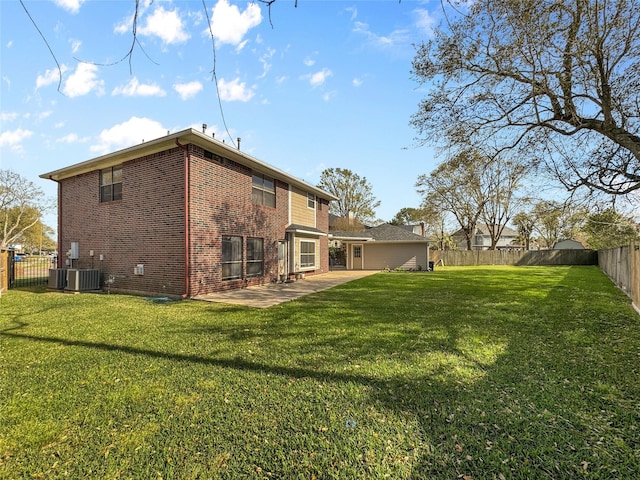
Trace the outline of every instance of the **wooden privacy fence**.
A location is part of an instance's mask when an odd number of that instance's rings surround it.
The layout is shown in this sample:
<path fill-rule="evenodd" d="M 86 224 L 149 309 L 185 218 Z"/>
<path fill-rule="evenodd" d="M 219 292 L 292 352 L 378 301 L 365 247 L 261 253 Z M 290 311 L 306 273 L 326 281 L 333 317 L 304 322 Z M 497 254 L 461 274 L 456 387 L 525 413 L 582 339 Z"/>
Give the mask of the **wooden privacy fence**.
<path fill-rule="evenodd" d="M 640 243 L 632 243 L 631 245 L 618 247 L 612 249 L 600 250 L 598 253 L 598 263 L 603 272 L 608 275 L 615 284 L 631 298 L 635 308 L 640 314 Z"/>
<path fill-rule="evenodd" d="M 510 265 L 527 266 L 544 265 L 598 265 L 598 252 L 591 250 L 552 250 L 530 251 L 484 250 L 469 251 L 465 250 L 446 250 L 444 251 L 430 251 L 430 260 L 436 265 L 441 264 L 451 266 Z"/>
<path fill-rule="evenodd" d="M 4 292 L 8 289 L 9 285 L 9 252 L 6 250 L 0 250 L 0 294 Z"/>

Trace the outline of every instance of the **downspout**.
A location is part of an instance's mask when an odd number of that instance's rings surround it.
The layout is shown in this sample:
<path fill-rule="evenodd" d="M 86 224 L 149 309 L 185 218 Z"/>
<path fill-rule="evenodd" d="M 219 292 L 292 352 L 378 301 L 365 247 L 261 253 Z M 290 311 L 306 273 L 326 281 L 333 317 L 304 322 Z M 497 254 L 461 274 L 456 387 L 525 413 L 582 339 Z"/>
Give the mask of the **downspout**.
<path fill-rule="evenodd" d="M 54 179 L 51 175 L 47 178 L 57 183 L 58 187 L 58 205 L 57 220 L 58 252 L 56 264 L 56 268 L 61 268 L 61 257 L 62 259 L 61 252 L 62 254 L 61 248 L 61 244 L 60 240 L 61 236 L 61 211 L 60 213 L 61 207 L 61 181 Z"/>
<path fill-rule="evenodd" d="M 188 149 L 187 145 L 182 145 L 176 137 L 175 144 L 184 151 L 184 172 L 185 182 L 184 186 L 185 194 L 185 201 L 184 205 L 185 213 L 185 238 L 184 261 L 185 264 L 184 269 L 185 281 L 183 298 L 189 298 L 190 294 L 190 165 Z"/>

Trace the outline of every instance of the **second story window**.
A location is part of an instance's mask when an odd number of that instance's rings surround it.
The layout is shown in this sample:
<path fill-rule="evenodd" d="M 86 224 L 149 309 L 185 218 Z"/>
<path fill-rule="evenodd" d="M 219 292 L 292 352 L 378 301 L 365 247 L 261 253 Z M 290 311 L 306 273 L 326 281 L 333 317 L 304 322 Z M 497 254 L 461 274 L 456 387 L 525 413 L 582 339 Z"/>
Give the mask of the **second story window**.
<path fill-rule="evenodd" d="M 307 204 L 308 208 L 313 209 L 315 209 L 316 201 L 315 195 L 312 193 L 307 193 Z"/>
<path fill-rule="evenodd" d="M 122 199 L 122 166 L 114 166 L 100 171 L 100 202 L 108 202 Z"/>
<path fill-rule="evenodd" d="M 252 201 L 254 204 L 263 205 L 271 207 L 275 207 L 275 180 L 263 174 L 255 173 L 254 172 L 252 180 Z"/>

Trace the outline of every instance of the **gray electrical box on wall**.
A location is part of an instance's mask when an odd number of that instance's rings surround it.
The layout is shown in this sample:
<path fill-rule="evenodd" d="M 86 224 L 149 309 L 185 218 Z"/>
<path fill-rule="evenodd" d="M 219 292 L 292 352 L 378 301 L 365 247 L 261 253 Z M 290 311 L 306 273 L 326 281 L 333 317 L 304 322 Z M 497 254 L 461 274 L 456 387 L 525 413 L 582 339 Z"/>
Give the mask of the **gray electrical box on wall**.
<path fill-rule="evenodd" d="M 71 242 L 71 246 L 69 258 L 73 260 L 75 260 L 79 259 L 79 242 Z"/>

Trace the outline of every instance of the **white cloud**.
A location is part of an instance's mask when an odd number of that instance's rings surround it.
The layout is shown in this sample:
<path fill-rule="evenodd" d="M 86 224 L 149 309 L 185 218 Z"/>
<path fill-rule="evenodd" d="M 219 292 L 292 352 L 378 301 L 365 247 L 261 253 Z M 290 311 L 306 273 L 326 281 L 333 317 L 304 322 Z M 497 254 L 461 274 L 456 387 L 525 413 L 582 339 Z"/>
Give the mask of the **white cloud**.
<path fill-rule="evenodd" d="M 413 11 L 415 19 L 415 24 L 418 29 L 422 32 L 432 37 L 434 26 L 436 22 L 435 18 L 431 15 L 429 11 L 425 9 L 417 9 Z"/>
<path fill-rule="evenodd" d="M 64 73 L 69 69 L 64 65 L 62 65 L 59 70 L 56 68 L 49 70 L 48 68 L 43 75 L 38 75 L 36 82 L 36 89 L 39 89 L 40 87 L 47 86 L 51 84 L 60 82 L 60 71 Z"/>
<path fill-rule="evenodd" d="M 165 10 L 163 6 L 159 6 L 148 16 L 144 17 L 145 22 L 142 26 L 137 28 L 137 33 L 146 36 L 158 36 L 165 44 L 172 44 L 184 42 L 191 37 L 185 30 L 185 25 L 181 18 L 177 8 L 171 11 Z"/>
<path fill-rule="evenodd" d="M 247 87 L 245 82 L 240 82 L 239 77 L 233 80 L 228 82 L 221 78 L 218 83 L 218 86 L 221 100 L 226 101 L 236 101 L 247 102 L 255 95 L 255 91 L 251 87 Z"/>
<path fill-rule="evenodd" d="M 217 41 L 221 44 L 241 45 L 244 46 L 243 41 L 244 37 L 250 29 L 259 25 L 262 20 L 262 13 L 258 4 L 253 2 L 248 4 L 246 8 L 242 13 L 236 5 L 230 5 L 228 0 L 218 0 L 213 10 L 211 25 L 211 30 Z M 210 34 L 207 29 L 206 34 Z"/>
<path fill-rule="evenodd" d="M 362 86 L 363 82 L 363 80 L 359 78 L 355 78 L 352 80 L 352 84 L 354 87 L 358 87 Z"/>
<path fill-rule="evenodd" d="M 103 130 L 100 134 L 98 143 L 90 147 L 91 151 L 96 153 L 103 154 L 111 152 L 119 149 L 137 145 L 144 141 L 149 141 L 166 135 L 167 129 L 158 122 L 147 118 L 134 117 L 109 129 Z"/>
<path fill-rule="evenodd" d="M 6 46 L 7 48 L 11 48 L 13 45 L 13 41 L 11 40 L 7 42 Z"/>
<path fill-rule="evenodd" d="M 337 95 L 338 94 L 334 91 L 330 91 L 332 92 L 328 92 L 324 93 L 322 97 L 325 102 L 329 101 Z"/>
<path fill-rule="evenodd" d="M 270 62 L 271 58 L 273 57 L 276 52 L 276 50 L 271 48 L 267 48 L 267 53 L 263 54 L 259 59 L 263 66 L 263 73 L 259 76 L 256 78 L 265 78 L 272 65 Z"/>
<path fill-rule="evenodd" d="M 82 44 L 82 42 L 81 40 L 73 39 L 69 39 L 69 43 L 71 44 L 72 53 L 77 53 L 80 48 Z"/>
<path fill-rule="evenodd" d="M 182 100 L 186 100 L 194 96 L 202 90 L 203 86 L 201 82 L 197 81 L 192 81 L 192 82 L 180 84 L 174 84 L 173 87 L 175 91 L 179 94 Z"/>
<path fill-rule="evenodd" d="M 76 14 L 79 12 L 81 5 L 87 0 L 54 0 L 54 3 L 58 6 L 68 11 L 69 13 Z"/>
<path fill-rule="evenodd" d="M 325 68 L 320 71 L 303 77 L 304 78 L 308 79 L 311 86 L 316 87 L 320 86 L 324 84 L 327 78 L 333 75 L 332 70 Z"/>
<path fill-rule="evenodd" d="M 56 142 L 61 143 L 67 143 L 69 144 L 86 142 L 89 141 L 89 137 L 80 137 L 76 134 L 75 133 L 71 133 L 71 134 L 66 135 L 57 139 Z"/>
<path fill-rule="evenodd" d="M 19 115 L 17 112 L 1 112 L 0 115 L 0 121 L 5 122 L 11 122 L 17 119 Z"/>
<path fill-rule="evenodd" d="M 112 91 L 112 95 L 135 96 L 158 96 L 162 97 L 166 95 L 166 93 L 161 87 L 154 83 L 148 84 L 141 84 L 136 77 L 134 77 L 125 85 L 117 87 Z"/>
<path fill-rule="evenodd" d="M 315 60 L 314 60 L 309 57 L 306 57 L 303 62 L 305 66 L 311 67 L 312 66 L 316 63 Z"/>
<path fill-rule="evenodd" d="M 19 128 L 19 129 L 9 131 L 5 131 L 0 134 L 0 147 L 9 147 L 12 151 L 17 152 L 23 151 L 22 142 L 32 136 L 34 132 L 28 130 L 24 130 Z"/>
<path fill-rule="evenodd" d="M 72 97 L 83 96 L 88 94 L 94 90 L 98 95 L 104 94 L 104 81 L 97 78 L 98 67 L 96 65 L 85 63 L 79 63 L 74 73 L 73 73 L 67 78 L 62 91 L 67 96 Z"/>
<path fill-rule="evenodd" d="M 379 35 L 370 31 L 368 24 L 358 21 L 354 21 L 354 32 L 358 33 L 364 36 L 372 46 L 383 48 L 387 48 L 395 46 L 399 44 L 407 44 L 410 40 L 409 31 L 405 29 L 401 29 L 395 30 L 388 35 Z"/>

